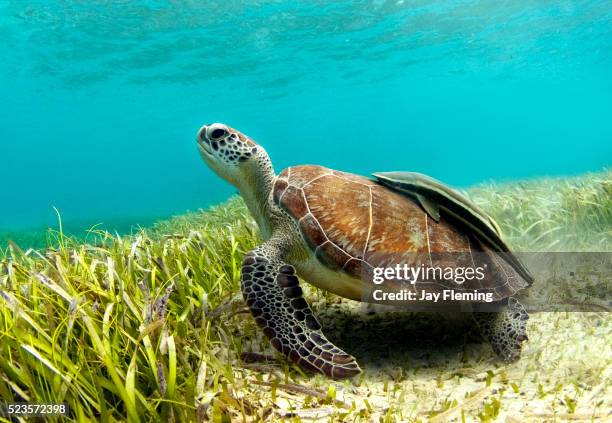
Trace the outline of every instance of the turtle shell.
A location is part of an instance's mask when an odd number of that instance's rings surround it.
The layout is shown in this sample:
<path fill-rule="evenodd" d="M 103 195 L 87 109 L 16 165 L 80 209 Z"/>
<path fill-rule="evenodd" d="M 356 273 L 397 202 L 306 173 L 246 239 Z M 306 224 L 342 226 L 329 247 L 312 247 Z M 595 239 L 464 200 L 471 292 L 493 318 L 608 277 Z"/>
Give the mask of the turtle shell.
<path fill-rule="evenodd" d="M 482 279 L 474 278 L 458 283 L 452 280 L 419 281 L 419 289 L 434 291 L 450 288 L 457 290 L 491 292 L 496 301 L 506 298 L 529 285 L 500 253 L 494 251 L 467 228 L 445 215 L 436 222 L 412 199 L 364 177 L 313 165 L 289 167 L 279 174 L 273 188 L 273 201 L 295 219 L 306 243 L 323 265 L 361 279 L 374 268 L 407 264 L 412 267 L 424 265 L 444 269 L 450 268 L 483 266 L 487 269 Z"/>

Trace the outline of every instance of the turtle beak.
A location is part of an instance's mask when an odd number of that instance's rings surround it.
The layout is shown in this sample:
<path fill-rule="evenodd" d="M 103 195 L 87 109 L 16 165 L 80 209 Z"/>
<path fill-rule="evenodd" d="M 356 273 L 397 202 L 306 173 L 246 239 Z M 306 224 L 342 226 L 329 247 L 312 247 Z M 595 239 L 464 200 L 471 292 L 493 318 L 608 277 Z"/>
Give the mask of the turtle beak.
<path fill-rule="evenodd" d="M 210 142 L 207 135 L 208 127 L 209 129 L 208 125 L 203 125 L 199 130 L 196 139 L 199 149 L 209 155 L 212 155 L 212 150 L 210 146 Z"/>

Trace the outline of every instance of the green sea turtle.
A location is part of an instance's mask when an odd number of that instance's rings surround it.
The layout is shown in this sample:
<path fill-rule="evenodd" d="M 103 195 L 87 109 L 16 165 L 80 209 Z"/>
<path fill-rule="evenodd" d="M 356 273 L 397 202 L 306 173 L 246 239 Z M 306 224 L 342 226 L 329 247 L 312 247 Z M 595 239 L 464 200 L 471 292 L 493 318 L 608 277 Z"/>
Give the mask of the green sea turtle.
<path fill-rule="evenodd" d="M 452 287 L 460 292 L 480 289 L 489 292 L 495 301 L 506 304 L 502 311 L 473 313 L 475 319 L 484 337 L 501 357 L 509 361 L 519 358 L 522 342 L 526 340 L 526 310 L 512 295 L 531 284 L 532 278 L 501 238 L 498 227 L 493 220 L 462 196 L 433 179 L 414 173 L 375 173 L 375 180 L 314 165 L 289 167 L 276 175 L 269 157 L 264 149 L 247 136 L 224 124 L 204 125 L 198 132 L 197 141 L 201 156 L 213 171 L 238 188 L 261 231 L 263 243 L 245 256 L 242 264 L 241 287 L 244 298 L 253 316 L 275 349 L 303 368 L 320 372 L 335 379 L 351 377 L 362 372 L 354 358 L 331 343 L 321 331 L 321 326 L 303 297 L 297 276 L 318 287 L 349 299 L 368 302 L 373 283 L 365 276 L 370 270 L 409 261 L 410 254 L 425 255 L 432 264 L 434 254 L 458 253 L 462 256 L 434 259 L 451 266 L 464 259 L 474 261 L 474 254 L 486 255 L 490 278 L 461 284 L 445 280 L 417 285 L 422 291 L 433 292 Z"/>

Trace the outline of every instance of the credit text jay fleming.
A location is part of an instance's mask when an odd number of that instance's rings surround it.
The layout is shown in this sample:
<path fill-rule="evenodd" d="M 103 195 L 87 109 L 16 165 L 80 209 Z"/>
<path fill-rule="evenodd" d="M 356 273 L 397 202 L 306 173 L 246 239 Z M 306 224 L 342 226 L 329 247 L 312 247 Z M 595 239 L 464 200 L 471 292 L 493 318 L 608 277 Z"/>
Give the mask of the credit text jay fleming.
<path fill-rule="evenodd" d="M 380 285 L 387 281 L 415 284 L 419 282 L 452 281 L 460 286 L 467 281 L 484 279 L 486 266 L 474 267 L 451 267 L 427 266 L 423 264 L 419 266 L 410 266 L 406 264 L 398 264 L 390 267 L 377 267 L 373 269 L 372 282 L 376 285 Z M 493 302 L 493 292 L 480 292 L 476 289 L 468 290 L 443 289 L 439 292 L 429 292 L 425 290 L 418 291 L 406 289 L 398 291 L 387 292 L 382 289 L 376 289 L 372 292 L 372 296 L 375 301 L 425 301 L 429 302 L 448 301 L 466 301 Z"/>

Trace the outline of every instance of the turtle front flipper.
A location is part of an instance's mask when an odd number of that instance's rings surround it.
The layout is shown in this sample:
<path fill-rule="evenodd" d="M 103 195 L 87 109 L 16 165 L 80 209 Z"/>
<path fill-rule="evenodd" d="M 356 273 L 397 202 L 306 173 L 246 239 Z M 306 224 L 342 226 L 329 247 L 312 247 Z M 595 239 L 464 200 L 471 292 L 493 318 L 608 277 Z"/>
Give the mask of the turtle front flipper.
<path fill-rule="evenodd" d="M 261 327 L 275 349 L 282 353 L 290 360 L 305 369 L 319 372 L 335 379 L 348 378 L 359 374 L 361 370 L 353 357 L 332 344 L 321 331 L 321 327 L 302 295 L 302 291 L 294 267 L 283 262 L 281 250 L 274 242 L 268 241 L 246 255 L 243 262 L 241 280 L 241 287 L 244 298 L 257 324 Z"/>

